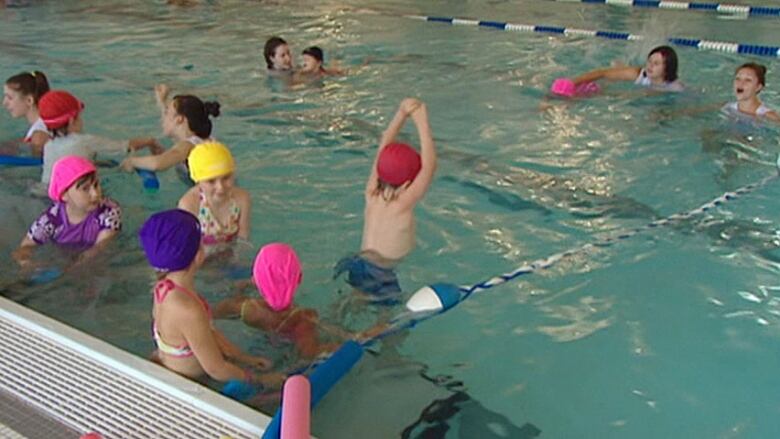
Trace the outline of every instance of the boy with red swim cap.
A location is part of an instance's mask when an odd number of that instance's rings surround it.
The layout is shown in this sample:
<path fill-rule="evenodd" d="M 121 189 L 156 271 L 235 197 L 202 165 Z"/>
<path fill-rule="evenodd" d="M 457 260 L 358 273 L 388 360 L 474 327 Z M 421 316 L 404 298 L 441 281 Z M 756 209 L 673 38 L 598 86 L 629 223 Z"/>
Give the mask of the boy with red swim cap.
<path fill-rule="evenodd" d="M 379 149 L 366 185 L 363 235 L 360 254 L 342 259 L 335 268 L 335 276 L 348 271 L 347 282 L 358 290 L 368 293 L 387 303 L 396 302 L 401 289 L 392 268 L 416 246 L 414 208 L 423 197 L 432 182 L 436 166 L 436 153 L 425 104 L 415 98 L 407 98 L 402 101 L 396 114 L 381 138 Z M 420 154 L 409 145 L 395 142 L 395 138 L 405 122 L 410 116 L 417 129 L 421 146 Z"/>

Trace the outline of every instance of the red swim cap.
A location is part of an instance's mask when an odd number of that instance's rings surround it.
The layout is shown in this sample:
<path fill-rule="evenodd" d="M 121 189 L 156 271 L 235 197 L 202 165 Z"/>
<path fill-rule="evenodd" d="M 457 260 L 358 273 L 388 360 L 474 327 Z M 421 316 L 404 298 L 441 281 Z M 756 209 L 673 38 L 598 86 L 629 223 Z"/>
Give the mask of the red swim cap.
<path fill-rule="evenodd" d="M 406 144 L 398 143 L 392 143 L 385 146 L 380 153 L 377 164 L 377 171 L 380 180 L 388 184 L 395 186 L 400 186 L 414 179 L 421 169 L 421 158 L 419 153 L 413 148 Z"/>
<path fill-rule="evenodd" d="M 84 107 L 83 103 L 66 91 L 60 90 L 51 90 L 43 95 L 40 100 L 38 105 L 39 109 L 39 115 L 48 129 L 57 129 L 65 126 L 82 111 Z"/>

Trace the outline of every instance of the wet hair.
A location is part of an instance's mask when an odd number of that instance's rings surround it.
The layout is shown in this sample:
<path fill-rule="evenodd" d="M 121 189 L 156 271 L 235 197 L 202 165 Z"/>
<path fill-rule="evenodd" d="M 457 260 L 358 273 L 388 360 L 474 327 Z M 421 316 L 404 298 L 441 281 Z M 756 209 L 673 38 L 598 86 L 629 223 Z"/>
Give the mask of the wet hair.
<path fill-rule="evenodd" d="M 678 77 L 677 73 L 678 67 L 678 59 L 675 50 L 669 46 L 658 46 L 651 50 L 648 55 L 648 58 L 656 53 L 660 53 L 664 60 L 664 80 L 667 82 L 674 82 Z"/>
<path fill-rule="evenodd" d="M 758 82 L 763 86 L 765 86 L 765 78 L 767 70 L 765 66 L 757 63 L 751 62 L 743 64 L 736 69 L 735 74 L 743 69 L 750 69 L 754 72 L 758 79 Z"/>
<path fill-rule="evenodd" d="M 264 48 L 264 56 L 268 69 L 273 70 L 274 68 L 272 58 L 275 54 L 277 47 L 288 44 L 285 40 L 277 36 L 273 36 L 266 41 Z"/>
<path fill-rule="evenodd" d="M 8 78 L 5 84 L 10 88 L 20 93 L 25 96 L 33 96 L 35 105 L 37 106 L 39 100 L 50 88 L 47 78 L 43 72 L 37 71 L 31 71 L 29 72 L 23 72 Z"/>
<path fill-rule="evenodd" d="M 316 46 L 312 46 L 303 50 L 302 54 L 311 56 L 318 60 L 321 64 L 324 60 L 324 54 L 321 48 L 320 48 Z"/>
<path fill-rule="evenodd" d="M 217 117 L 220 115 L 220 103 L 213 101 L 202 102 L 198 97 L 191 95 L 176 95 L 173 99 L 173 104 L 177 114 L 184 116 L 187 121 L 189 129 L 198 136 L 204 139 L 211 137 L 212 127 L 212 123 L 208 116 Z"/>

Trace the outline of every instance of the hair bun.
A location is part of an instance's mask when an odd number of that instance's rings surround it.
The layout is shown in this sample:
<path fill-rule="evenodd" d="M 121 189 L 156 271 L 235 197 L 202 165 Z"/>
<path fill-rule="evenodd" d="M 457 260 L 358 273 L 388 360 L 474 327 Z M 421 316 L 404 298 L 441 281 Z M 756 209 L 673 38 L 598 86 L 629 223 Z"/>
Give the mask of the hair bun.
<path fill-rule="evenodd" d="M 220 105 L 218 102 L 212 101 L 206 101 L 208 102 L 204 102 L 204 109 L 206 113 L 206 114 L 214 117 L 218 117 L 220 114 Z"/>

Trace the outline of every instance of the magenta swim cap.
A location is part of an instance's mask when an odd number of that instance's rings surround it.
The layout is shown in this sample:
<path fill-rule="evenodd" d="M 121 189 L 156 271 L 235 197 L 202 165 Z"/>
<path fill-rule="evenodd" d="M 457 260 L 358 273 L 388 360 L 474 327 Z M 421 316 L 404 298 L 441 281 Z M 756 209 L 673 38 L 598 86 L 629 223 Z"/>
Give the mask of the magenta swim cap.
<path fill-rule="evenodd" d="M 419 153 L 409 145 L 401 143 L 392 143 L 385 146 L 380 153 L 377 162 L 377 171 L 380 180 L 393 186 L 400 186 L 409 181 L 414 180 L 421 168 L 421 158 Z"/>
<path fill-rule="evenodd" d="M 271 308 L 275 311 L 283 311 L 291 305 L 297 288 L 301 284 L 302 274 L 299 259 L 292 247 L 282 243 L 271 243 L 262 247 L 255 258 L 253 269 L 253 280 L 260 293 Z"/>
<path fill-rule="evenodd" d="M 55 162 L 53 166 L 48 189 L 48 195 L 54 201 L 61 201 L 64 194 L 72 185 L 82 177 L 88 174 L 96 172 L 96 168 L 91 161 L 83 157 L 71 155 L 63 157 Z"/>

